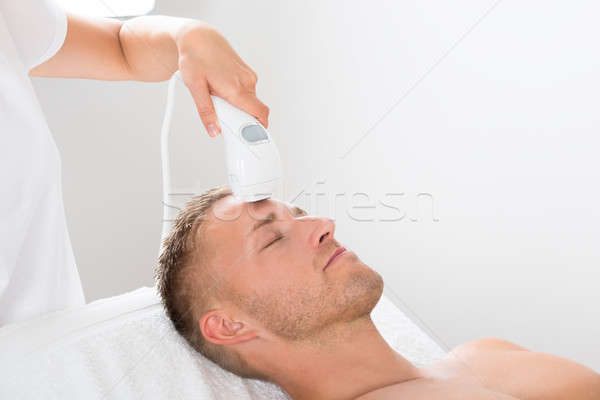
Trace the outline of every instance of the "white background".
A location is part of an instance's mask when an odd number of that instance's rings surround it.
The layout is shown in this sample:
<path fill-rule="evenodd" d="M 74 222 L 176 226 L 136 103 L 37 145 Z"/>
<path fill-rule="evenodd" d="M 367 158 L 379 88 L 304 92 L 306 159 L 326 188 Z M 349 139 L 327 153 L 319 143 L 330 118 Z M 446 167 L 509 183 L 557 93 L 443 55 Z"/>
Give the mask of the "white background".
<path fill-rule="evenodd" d="M 281 151 L 285 170 L 287 198 L 298 196 L 298 203 L 313 212 L 336 218 L 338 239 L 384 276 L 386 287 L 409 313 L 448 347 L 482 336 L 499 336 L 532 349 L 562 355 L 600 370 L 600 294 L 599 287 L 600 189 L 599 133 L 600 53 L 598 47 L 600 5 L 591 1 L 409 1 L 288 1 L 169 1 L 159 1 L 155 13 L 201 18 L 217 27 L 259 76 L 258 94 L 271 108 L 270 129 Z M 80 80 L 36 79 L 34 83 L 63 157 L 65 203 L 72 240 L 88 302 L 153 283 L 152 274 L 158 249 L 161 218 L 159 135 L 167 83 L 99 82 Z M 221 139 L 210 140 L 203 131 L 190 99 L 180 85 L 173 140 L 177 185 L 207 188 L 225 181 Z M 330 205 L 336 193 L 346 193 L 335 206 Z M 350 210 L 351 204 L 375 207 Z M 400 221 L 380 221 L 404 215 Z M 346 157 L 338 159 L 360 141 Z"/>

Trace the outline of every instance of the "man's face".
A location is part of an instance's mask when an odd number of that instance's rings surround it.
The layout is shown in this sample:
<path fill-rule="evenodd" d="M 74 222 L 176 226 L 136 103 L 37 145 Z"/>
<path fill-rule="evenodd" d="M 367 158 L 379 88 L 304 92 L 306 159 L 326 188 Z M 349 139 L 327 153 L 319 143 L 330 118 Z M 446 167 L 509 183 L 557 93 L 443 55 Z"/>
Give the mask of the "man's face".
<path fill-rule="evenodd" d="M 263 200 L 255 203 L 245 203 L 228 195 L 215 204 L 205 224 L 202 240 L 209 250 L 209 271 L 225 282 L 229 292 L 225 296 L 238 308 L 270 331 L 286 339 L 297 340 L 307 338 L 336 322 L 351 321 L 369 314 L 380 298 L 383 288 L 383 281 L 380 275 L 366 265 L 350 250 L 339 256 L 324 269 L 334 252 L 343 246 L 334 239 L 335 225 L 331 219 L 307 216 L 289 204 L 270 199 Z"/>

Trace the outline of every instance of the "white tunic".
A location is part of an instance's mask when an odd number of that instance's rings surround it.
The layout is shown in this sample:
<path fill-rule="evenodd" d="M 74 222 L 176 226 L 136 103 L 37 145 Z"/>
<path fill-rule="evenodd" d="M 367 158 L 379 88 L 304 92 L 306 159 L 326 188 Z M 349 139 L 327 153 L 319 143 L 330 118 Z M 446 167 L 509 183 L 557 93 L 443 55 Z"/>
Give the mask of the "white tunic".
<path fill-rule="evenodd" d="M 61 47 L 66 35 L 67 25 L 66 14 L 51 0 L 0 0 L 0 325 L 29 318 L 46 312 L 84 304 L 84 298 L 67 229 L 62 196 L 60 156 L 37 99 L 28 75 L 30 69 L 52 57 Z"/>

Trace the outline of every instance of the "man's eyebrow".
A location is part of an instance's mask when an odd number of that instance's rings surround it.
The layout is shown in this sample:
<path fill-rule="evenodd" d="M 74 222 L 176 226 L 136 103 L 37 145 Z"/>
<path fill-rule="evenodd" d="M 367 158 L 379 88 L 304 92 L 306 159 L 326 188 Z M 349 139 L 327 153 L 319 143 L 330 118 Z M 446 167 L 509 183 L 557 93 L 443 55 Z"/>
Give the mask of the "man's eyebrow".
<path fill-rule="evenodd" d="M 303 216 L 304 216 L 308 215 L 306 211 L 297 206 L 292 206 L 291 209 L 294 217 Z"/>
<path fill-rule="evenodd" d="M 255 231 L 259 229 L 259 228 L 275 221 L 275 214 L 274 212 L 270 212 L 266 217 L 266 218 L 260 220 L 255 223 L 252 229 L 249 234 L 251 234 Z"/>
<path fill-rule="evenodd" d="M 247 235 L 250 235 L 257 230 L 262 227 L 275 221 L 276 215 L 272 210 L 265 218 L 260 220 L 256 222 L 251 230 Z M 291 210 L 294 217 L 309 215 L 305 211 L 297 206 L 291 206 Z"/>

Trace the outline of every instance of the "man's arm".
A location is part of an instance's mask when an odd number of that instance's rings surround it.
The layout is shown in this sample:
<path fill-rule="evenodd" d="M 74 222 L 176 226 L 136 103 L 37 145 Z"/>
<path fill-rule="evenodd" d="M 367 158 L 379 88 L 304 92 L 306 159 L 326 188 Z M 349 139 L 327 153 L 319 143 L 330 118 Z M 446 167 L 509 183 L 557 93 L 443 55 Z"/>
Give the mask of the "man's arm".
<path fill-rule="evenodd" d="M 591 369 L 582 365 L 564 358 L 544 353 L 534 352 L 504 340 L 495 338 L 481 338 L 456 347 L 451 353 L 468 365 L 473 372 L 481 378 L 489 389 L 508 394 L 521 399 L 536 400 L 600 400 L 600 375 Z"/>
<path fill-rule="evenodd" d="M 68 31 L 63 46 L 53 57 L 30 71 L 30 75 L 42 77 L 63 77 L 114 80 L 164 81 L 179 69 L 186 85 L 190 90 L 201 118 L 208 131 L 211 124 L 219 127 L 209 94 L 219 96 L 256 117 L 266 127 L 268 123 L 268 108 L 256 98 L 255 91 L 257 77 L 254 71 L 239 57 L 220 33 L 204 22 L 192 19 L 164 16 L 142 16 L 123 22 L 114 19 L 68 15 Z"/>

